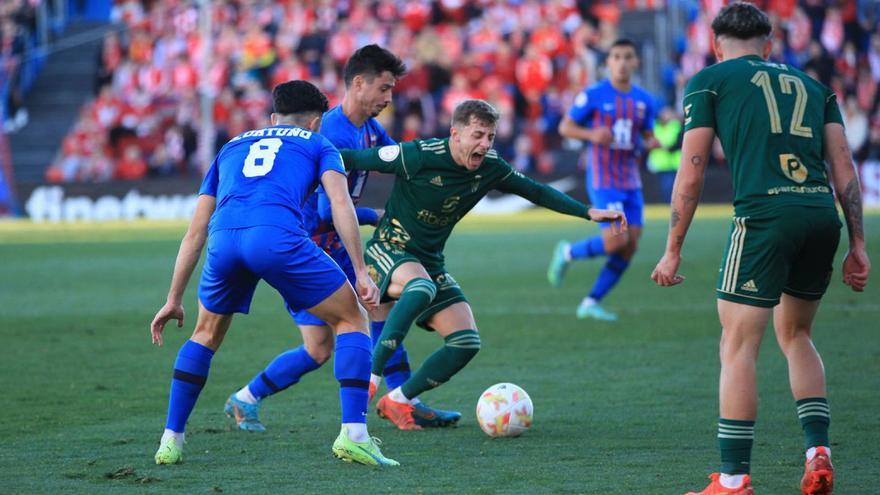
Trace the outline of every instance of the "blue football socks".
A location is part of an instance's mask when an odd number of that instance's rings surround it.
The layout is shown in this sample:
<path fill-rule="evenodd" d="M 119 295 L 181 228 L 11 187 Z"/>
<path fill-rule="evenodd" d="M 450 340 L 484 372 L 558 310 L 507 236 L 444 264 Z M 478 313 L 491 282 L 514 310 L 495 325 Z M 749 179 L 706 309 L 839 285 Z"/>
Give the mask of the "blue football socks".
<path fill-rule="evenodd" d="M 303 375 L 321 367 L 308 353 L 302 345 L 294 349 L 287 351 L 279 355 L 260 373 L 251 380 L 248 387 L 254 398 L 259 400 L 281 391 L 298 382 Z"/>
<path fill-rule="evenodd" d="M 589 296 L 596 301 L 600 301 L 617 283 L 629 265 L 629 261 L 619 255 L 615 254 L 608 257 L 606 263 L 601 270 L 597 279 L 594 284 Z"/>
<path fill-rule="evenodd" d="M 570 245 L 570 255 L 572 260 L 577 259 L 587 259 L 605 255 L 604 243 L 601 234 L 598 234 L 591 237 L 575 242 Z"/>
<path fill-rule="evenodd" d="M 371 365 L 371 338 L 365 334 L 357 332 L 338 334 L 336 342 L 336 353 L 334 365 L 334 374 L 340 385 L 340 397 L 342 413 L 342 423 L 366 423 L 366 416 L 368 404 L 368 393 Z"/>
<path fill-rule="evenodd" d="M 181 348 L 176 359 L 171 387 L 166 429 L 179 433 L 184 432 L 186 423 L 195 405 L 199 395 L 206 381 L 214 351 L 189 339 Z"/>

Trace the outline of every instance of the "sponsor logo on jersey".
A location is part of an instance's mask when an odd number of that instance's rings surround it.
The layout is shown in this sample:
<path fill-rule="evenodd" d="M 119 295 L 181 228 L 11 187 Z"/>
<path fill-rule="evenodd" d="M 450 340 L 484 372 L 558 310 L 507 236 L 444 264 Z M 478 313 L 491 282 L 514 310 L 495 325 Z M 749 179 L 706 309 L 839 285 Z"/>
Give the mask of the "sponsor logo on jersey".
<path fill-rule="evenodd" d="M 690 114 L 691 109 L 693 105 L 694 104 L 689 104 L 684 107 L 685 119 L 683 124 L 687 125 L 691 122 L 692 118 Z"/>
<path fill-rule="evenodd" d="M 611 111 L 614 107 L 614 105 L 610 103 L 607 103 L 603 105 L 603 110 L 607 111 Z"/>
<path fill-rule="evenodd" d="M 432 184 L 439 187 L 443 187 L 443 184 L 442 177 L 438 175 L 431 179 L 430 182 Z"/>
<path fill-rule="evenodd" d="M 750 292 L 758 292 L 759 290 L 756 285 L 754 281 L 750 279 L 741 286 L 741 290 L 742 290 Z"/>
<path fill-rule="evenodd" d="M 389 349 L 394 350 L 396 349 L 398 344 L 397 340 L 393 339 L 389 339 L 381 341 L 381 345 Z"/>
<path fill-rule="evenodd" d="M 400 146 L 396 145 L 389 145 L 383 147 L 379 149 L 378 154 L 380 159 L 386 162 L 391 162 L 395 160 L 399 156 L 400 152 Z"/>

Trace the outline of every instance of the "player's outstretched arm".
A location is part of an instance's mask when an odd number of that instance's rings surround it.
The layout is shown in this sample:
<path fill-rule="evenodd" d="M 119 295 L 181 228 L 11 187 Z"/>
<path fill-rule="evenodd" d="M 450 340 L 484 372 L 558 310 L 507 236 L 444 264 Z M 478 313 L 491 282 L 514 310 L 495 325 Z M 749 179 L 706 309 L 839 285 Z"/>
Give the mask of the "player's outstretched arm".
<path fill-rule="evenodd" d="M 499 182 L 496 188 L 500 191 L 515 194 L 535 204 L 563 214 L 584 218 L 598 222 L 612 222 L 612 228 L 615 234 L 626 231 L 626 218 L 622 212 L 594 209 L 557 190 L 550 186 L 535 181 L 512 169 L 509 174 Z"/>
<path fill-rule="evenodd" d="M 652 273 L 651 277 L 659 286 L 672 286 L 682 282 L 685 278 L 678 274 L 683 243 L 692 220 L 703 188 L 706 168 L 715 134 L 713 129 L 706 126 L 689 130 L 685 133 L 682 146 L 682 161 L 674 183 L 672 196 L 670 225 L 665 252 Z"/>
<path fill-rule="evenodd" d="M 851 154 L 842 124 L 837 123 L 829 123 L 824 126 L 824 139 L 825 159 L 830 169 L 833 186 L 844 215 L 848 231 L 849 249 L 843 264 L 843 281 L 855 291 L 862 292 L 866 285 L 870 270 L 870 263 L 865 247 L 861 191 L 858 176 L 852 161 Z"/>
<path fill-rule="evenodd" d="M 348 191 L 348 184 L 344 174 L 330 170 L 322 174 L 321 181 L 330 203 L 334 227 L 339 235 L 354 267 L 357 279 L 355 288 L 365 307 L 369 310 L 375 309 L 379 302 L 379 291 L 367 273 L 363 255 L 363 251 L 356 213 Z"/>
<path fill-rule="evenodd" d="M 208 224 L 215 208 L 216 200 L 214 196 L 203 194 L 198 197 L 195 212 L 181 243 L 174 267 L 171 285 L 168 293 L 166 302 L 157 313 L 152 321 L 151 326 L 152 343 L 161 346 L 163 342 L 162 334 L 165 325 L 169 320 L 176 319 L 178 328 L 183 327 L 184 313 L 182 301 L 185 290 L 194 269 L 198 262 L 208 234 Z"/>

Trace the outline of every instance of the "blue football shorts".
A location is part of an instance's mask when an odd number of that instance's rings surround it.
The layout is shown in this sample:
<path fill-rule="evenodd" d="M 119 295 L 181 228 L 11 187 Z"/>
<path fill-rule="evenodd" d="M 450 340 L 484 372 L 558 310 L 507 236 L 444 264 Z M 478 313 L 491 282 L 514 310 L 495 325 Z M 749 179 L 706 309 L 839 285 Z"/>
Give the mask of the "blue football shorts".
<path fill-rule="evenodd" d="M 616 189 L 593 189 L 588 187 L 587 192 L 593 207 L 599 209 L 604 209 L 624 212 L 627 219 L 628 225 L 640 227 L 644 224 L 644 202 L 641 189 L 622 190 Z M 601 229 L 609 228 L 610 224 L 606 222 L 600 224 Z"/>
<path fill-rule="evenodd" d="M 351 260 L 343 246 L 337 246 L 329 251 L 329 255 L 341 269 L 352 286 L 355 286 L 356 278 Z M 287 309 L 294 321 L 299 326 L 307 325 L 320 326 L 326 326 L 327 323 L 303 309 L 297 310 L 286 304 Z"/>
<path fill-rule="evenodd" d="M 334 293 L 347 279 L 340 267 L 308 238 L 274 226 L 258 226 L 248 228 L 216 230 L 209 235 L 207 254 L 199 287 L 199 298 L 205 308 L 217 314 L 248 313 L 255 288 L 261 278 L 279 292 L 290 309 L 299 310 L 313 307 Z"/>

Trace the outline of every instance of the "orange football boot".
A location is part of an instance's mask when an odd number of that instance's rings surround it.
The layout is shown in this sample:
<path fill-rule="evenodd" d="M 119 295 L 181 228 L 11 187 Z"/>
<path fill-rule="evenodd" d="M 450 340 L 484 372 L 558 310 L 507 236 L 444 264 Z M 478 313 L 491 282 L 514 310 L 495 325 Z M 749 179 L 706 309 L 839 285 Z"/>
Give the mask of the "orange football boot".
<path fill-rule="evenodd" d="M 722 485 L 720 481 L 720 473 L 712 473 L 709 477 L 712 481 L 702 492 L 689 492 L 684 495 L 754 495 L 754 491 L 751 485 L 749 476 L 745 475 L 742 484 L 736 488 L 727 488 Z"/>
<path fill-rule="evenodd" d="M 813 458 L 805 462 L 805 471 L 801 483 L 802 495 L 828 495 L 832 494 L 833 486 L 833 468 L 828 451 L 825 447 L 817 447 Z"/>
<path fill-rule="evenodd" d="M 376 384 L 371 381 L 369 382 L 368 395 L 368 404 L 372 401 L 376 393 L 377 389 L 378 388 Z"/>
<path fill-rule="evenodd" d="M 420 430 L 423 428 L 416 424 L 413 416 L 414 406 L 408 403 L 399 403 L 390 399 L 389 394 L 385 394 L 377 403 L 377 414 L 381 417 L 389 420 L 402 430 Z"/>

